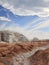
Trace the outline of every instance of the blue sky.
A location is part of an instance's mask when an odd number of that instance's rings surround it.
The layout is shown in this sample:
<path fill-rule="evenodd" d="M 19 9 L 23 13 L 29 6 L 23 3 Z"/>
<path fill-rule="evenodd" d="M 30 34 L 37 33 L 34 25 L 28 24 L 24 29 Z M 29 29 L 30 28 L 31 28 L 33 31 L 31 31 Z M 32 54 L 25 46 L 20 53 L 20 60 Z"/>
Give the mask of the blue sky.
<path fill-rule="evenodd" d="M 36 37 L 40 39 L 49 39 L 49 0 L 0 0 L 0 30 L 8 30 L 18 32 L 24 35 L 29 39 L 34 39 L 32 38 Z"/>

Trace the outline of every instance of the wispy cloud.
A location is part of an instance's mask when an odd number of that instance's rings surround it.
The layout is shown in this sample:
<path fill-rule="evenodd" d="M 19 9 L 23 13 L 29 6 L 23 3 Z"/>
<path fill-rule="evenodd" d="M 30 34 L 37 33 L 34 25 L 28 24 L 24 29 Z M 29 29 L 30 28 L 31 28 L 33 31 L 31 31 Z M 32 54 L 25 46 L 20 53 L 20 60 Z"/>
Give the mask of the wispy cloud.
<path fill-rule="evenodd" d="M 26 36 L 29 40 L 34 38 L 35 37 L 39 38 L 40 39 L 49 39 L 49 32 L 40 31 L 37 29 L 41 28 L 46 27 L 49 25 L 49 21 L 45 22 L 47 21 L 40 23 L 40 26 L 38 23 L 37 27 L 31 28 L 30 30 L 26 28 L 23 28 L 16 24 L 15 23 L 10 25 L 11 26 L 5 27 L 5 30 L 8 30 L 18 32 Z"/>
<path fill-rule="evenodd" d="M 0 17 L 0 20 L 2 20 L 6 22 L 6 21 L 10 22 L 11 20 L 5 17 Z"/>
<path fill-rule="evenodd" d="M 36 0 L 38 1 L 34 0 L 11 0 L 13 1 L 9 0 L 0 0 L 0 4 L 3 5 L 3 6 L 11 11 L 16 15 L 21 15 L 25 16 L 30 15 L 37 15 L 43 17 L 49 16 L 49 0 Z M 35 37 L 38 37 L 40 39 L 45 39 L 49 38 L 49 32 L 39 31 L 40 28 L 43 28 L 49 26 L 49 19 L 44 19 L 43 21 L 43 18 L 40 18 L 36 20 L 29 23 L 24 27 L 23 28 L 18 25 L 14 23 L 13 23 L 9 26 L 6 27 L 7 22 L 6 22 L 2 25 L 0 29 L 2 30 L 2 29 L 14 31 L 24 34 L 27 38 L 31 39 Z M 10 20 L 4 17 L 0 17 L 0 20 L 9 21 L 10 21 Z M 34 25 L 33 26 L 34 23 L 38 23 Z M 39 23 L 36 22 L 40 21 L 39 22 Z M 29 27 L 30 29 L 28 29 Z M 31 27 L 32 28 L 30 28 L 30 27 Z"/>
<path fill-rule="evenodd" d="M 35 30 L 40 28 L 47 27 L 49 24 L 49 18 L 45 18 L 44 16 L 44 18 L 40 17 L 38 18 L 33 21 L 33 20 L 27 24 L 24 28 L 25 30 L 26 28 L 26 30 L 30 28 L 30 29 Z"/>
<path fill-rule="evenodd" d="M 34 27 L 32 26 L 33 29 L 31 30 L 37 30 L 41 28 L 48 27 L 49 25 L 49 20 L 46 21 L 42 22 L 40 22 L 40 23 L 35 25 Z"/>
<path fill-rule="evenodd" d="M 8 22 L 6 22 L 0 26 L 0 30 L 5 30 L 5 27 Z"/>
<path fill-rule="evenodd" d="M 0 4 L 1 4 L 5 7 L 11 10 L 14 14 L 25 15 L 34 15 L 35 14 L 39 16 L 46 17 L 44 16 L 49 16 L 49 0 L 36 0 L 38 1 L 34 0 L 11 0 L 13 1 L 9 0 L 0 0 Z"/>
<path fill-rule="evenodd" d="M 0 25 L 0 30 L 4 30 L 5 26 L 10 22 L 11 22 L 11 20 L 5 17 L 0 17 L 0 24 L 2 22 L 4 24 Z"/>

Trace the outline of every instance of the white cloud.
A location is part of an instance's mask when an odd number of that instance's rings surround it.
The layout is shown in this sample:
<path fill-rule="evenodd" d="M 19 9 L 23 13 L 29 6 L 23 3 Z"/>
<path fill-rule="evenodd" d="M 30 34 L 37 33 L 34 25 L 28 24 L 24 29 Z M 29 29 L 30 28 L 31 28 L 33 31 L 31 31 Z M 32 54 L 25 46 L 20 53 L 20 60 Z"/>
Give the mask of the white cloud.
<path fill-rule="evenodd" d="M 45 2 L 49 2 L 49 0 L 44 0 Z"/>
<path fill-rule="evenodd" d="M 43 11 L 39 12 L 39 16 L 46 17 L 44 16 L 49 16 L 49 8 L 47 7 L 45 7 L 41 9 Z"/>
<path fill-rule="evenodd" d="M 29 10 L 21 8 L 17 8 L 16 10 L 15 8 L 15 11 L 17 15 L 22 15 L 20 16 L 24 15 L 23 16 L 33 15 L 37 14 L 32 10 Z M 14 12 L 14 11 L 13 10 L 13 12 Z"/>
<path fill-rule="evenodd" d="M 38 13 L 36 13 L 32 10 L 30 10 L 22 8 L 14 8 L 14 6 L 7 3 L 6 2 L 3 6 L 6 8 L 10 9 L 10 11 L 12 11 L 15 15 L 19 15 L 23 16 L 21 15 L 25 16 L 32 15 L 36 15 Z"/>
<path fill-rule="evenodd" d="M 41 22 L 38 24 L 33 27 L 35 28 L 31 27 L 34 29 L 31 30 L 37 30 L 41 28 L 48 27 L 49 25 L 49 20 L 46 20 L 48 21 Z"/>
<path fill-rule="evenodd" d="M 34 8 L 32 9 L 20 8 L 22 7 L 18 8 L 14 8 L 14 6 L 12 5 L 6 4 L 2 6 L 5 6 L 3 7 L 10 9 L 13 13 L 17 15 L 22 15 L 20 16 L 24 15 L 23 16 L 33 15 L 37 15 L 43 17 L 49 16 L 49 8 L 47 7 L 43 7 L 45 8 L 41 7 L 39 8 L 38 6 L 35 11 Z M 36 13 L 36 10 L 40 10 L 38 11 Z"/>
<path fill-rule="evenodd" d="M 5 17 L 0 17 L 0 21 L 1 20 L 5 21 L 10 22 L 11 20 Z"/>
<path fill-rule="evenodd" d="M 36 0 L 32 0 L 34 1 L 30 0 L 32 1 L 28 0 L 23 1 L 21 0 L 22 1 L 16 0 L 12 0 L 12 2 L 8 0 L 2 1 L 4 0 L 0 0 L 0 4 L 1 4 L 6 8 L 10 9 L 10 12 L 11 10 L 14 14 L 19 15 L 35 15 L 35 14 L 39 16 L 44 17 L 49 16 L 49 3 L 46 2 L 49 2 L 48 0 L 39 0 L 36 2 L 35 3 Z M 27 6 L 27 4 L 28 4 L 28 5 Z M 30 6 L 29 7 L 29 5 L 30 5 Z"/>
<path fill-rule="evenodd" d="M 5 4 L 4 7 L 10 9 L 13 13 L 17 15 L 22 15 L 20 16 L 24 15 L 22 16 L 33 15 L 37 15 L 42 17 L 49 16 L 49 8 L 37 8 L 39 7 L 35 8 L 42 11 L 35 12 L 37 11 L 34 11 L 34 9 L 30 9 L 18 8 L 14 8 L 14 6 L 13 5 Z"/>

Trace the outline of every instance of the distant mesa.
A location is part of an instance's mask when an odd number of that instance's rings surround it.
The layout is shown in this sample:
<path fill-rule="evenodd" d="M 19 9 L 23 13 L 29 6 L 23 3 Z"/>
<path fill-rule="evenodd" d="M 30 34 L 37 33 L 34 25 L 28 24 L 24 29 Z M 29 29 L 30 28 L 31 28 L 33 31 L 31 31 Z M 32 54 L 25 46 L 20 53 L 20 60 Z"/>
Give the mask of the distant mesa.
<path fill-rule="evenodd" d="M 21 42 L 25 42 L 29 40 L 22 34 L 16 32 L 6 31 L 0 31 L 0 42 L 6 42 L 10 43 Z"/>

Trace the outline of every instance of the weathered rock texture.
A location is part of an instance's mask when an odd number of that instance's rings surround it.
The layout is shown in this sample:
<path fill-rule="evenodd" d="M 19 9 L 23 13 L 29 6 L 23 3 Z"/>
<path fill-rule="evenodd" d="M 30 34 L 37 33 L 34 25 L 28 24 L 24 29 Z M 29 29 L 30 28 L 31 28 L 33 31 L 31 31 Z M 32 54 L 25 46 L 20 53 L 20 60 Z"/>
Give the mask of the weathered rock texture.
<path fill-rule="evenodd" d="M 6 42 L 10 43 L 21 42 L 25 42 L 29 40 L 23 35 L 16 32 L 4 31 L 0 31 L 0 42 Z"/>
<path fill-rule="evenodd" d="M 0 65 L 49 65 L 49 40 L 42 40 L 44 41 L 30 42 L 26 42 L 17 44 L 19 43 L 12 44 L 14 43 L 11 44 L 5 43 L 0 43 Z M 33 43 L 34 43 L 34 44 L 33 45 Z"/>
<path fill-rule="evenodd" d="M 32 50 L 37 48 L 40 47 L 48 45 L 49 47 L 49 40 L 45 40 L 47 41 L 43 41 L 31 42 L 27 42 L 21 43 L 17 43 L 13 44 L 15 43 L 10 44 L 6 43 L 0 43 L 0 56 L 3 56 L 1 57 L 8 56 L 6 57 L 10 56 L 14 56 L 13 55 L 15 56 L 16 54 L 25 53 L 29 51 L 33 51 Z"/>
<path fill-rule="evenodd" d="M 45 50 L 39 50 L 33 55 L 29 58 L 30 62 L 30 65 L 49 65 L 49 48 Z"/>

